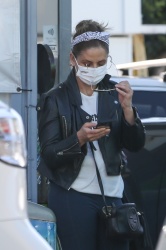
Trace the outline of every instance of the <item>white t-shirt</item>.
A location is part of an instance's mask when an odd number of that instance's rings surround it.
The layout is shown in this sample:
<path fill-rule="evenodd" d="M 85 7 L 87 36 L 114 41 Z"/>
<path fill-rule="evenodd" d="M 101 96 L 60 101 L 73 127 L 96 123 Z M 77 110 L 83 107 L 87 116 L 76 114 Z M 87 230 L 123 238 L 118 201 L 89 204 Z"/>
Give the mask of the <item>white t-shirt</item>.
<path fill-rule="evenodd" d="M 73 183 L 71 187 L 72 188 L 80 192 L 96 194 L 101 194 L 101 193 L 98 182 L 95 165 L 92 153 L 88 142 L 87 145 L 87 154 L 82 164 L 81 169 L 77 178 Z M 93 141 L 94 145 L 97 150 L 93 152 L 95 153 L 94 154 L 101 177 L 104 189 L 104 192 L 105 196 L 116 197 L 117 197 L 121 198 L 122 196 L 124 185 L 121 175 L 115 176 L 108 176 L 106 172 L 105 166 L 100 149 L 98 143 L 98 141 Z M 82 104 L 81 108 L 86 112 L 92 117 L 92 122 L 96 122 L 97 124 L 97 115 L 98 97 L 98 93 L 94 92 L 92 96 L 87 96 L 82 93 L 81 94 L 82 100 Z"/>

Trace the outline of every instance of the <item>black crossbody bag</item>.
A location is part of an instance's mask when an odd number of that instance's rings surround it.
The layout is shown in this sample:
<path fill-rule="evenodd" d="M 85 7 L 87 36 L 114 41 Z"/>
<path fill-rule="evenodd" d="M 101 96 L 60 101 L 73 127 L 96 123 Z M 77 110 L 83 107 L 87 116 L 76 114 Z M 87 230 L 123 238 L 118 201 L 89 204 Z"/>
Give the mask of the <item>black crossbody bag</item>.
<path fill-rule="evenodd" d="M 90 146 L 94 160 L 97 174 L 98 181 L 102 196 L 104 204 L 104 205 L 101 211 L 101 217 L 102 223 L 104 223 L 105 232 L 107 236 L 107 237 L 111 238 L 126 239 L 134 239 L 142 235 L 143 235 L 144 231 L 143 227 L 141 224 L 141 218 L 139 218 L 143 215 L 141 213 L 137 211 L 135 203 L 125 203 L 119 206 L 115 206 L 114 202 L 109 206 L 107 205 L 106 200 L 104 194 L 104 190 L 101 178 L 94 155 L 94 151 L 93 153 L 94 147 L 93 145 L 90 141 Z"/>

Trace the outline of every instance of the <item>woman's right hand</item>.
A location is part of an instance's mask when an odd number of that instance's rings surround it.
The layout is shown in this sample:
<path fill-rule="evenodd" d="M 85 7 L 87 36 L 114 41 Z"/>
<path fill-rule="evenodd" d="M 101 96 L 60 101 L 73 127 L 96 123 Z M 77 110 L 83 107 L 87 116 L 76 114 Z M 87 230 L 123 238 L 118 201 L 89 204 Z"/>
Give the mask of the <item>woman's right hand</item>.
<path fill-rule="evenodd" d="M 93 141 L 97 140 L 102 137 L 108 135 L 110 132 L 110 128 L 106 127 L 96 128 L 96 123 L 88 122 L 86 123 L 85 123 L 77 133 L 78 141 L 79 139 L 80 146 L 84 145 L 85 143 L 89 141 Z"/>

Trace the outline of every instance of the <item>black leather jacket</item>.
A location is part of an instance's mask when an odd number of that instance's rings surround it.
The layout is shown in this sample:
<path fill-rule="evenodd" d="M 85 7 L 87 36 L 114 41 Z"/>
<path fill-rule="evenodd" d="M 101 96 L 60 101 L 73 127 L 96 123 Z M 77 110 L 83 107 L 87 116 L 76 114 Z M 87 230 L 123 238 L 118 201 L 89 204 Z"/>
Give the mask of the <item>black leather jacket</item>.
<path fill-rule="evenodd" d="M 82 110 L 80 115 L 81 97 L 75 77 L 74 71 L 71 71 L 66 81 L 41 96 L 37 106 L 38 116 L 38 132 L 41 150 L 41 160 L 38 168 L 39 172 L 65 189 L 69 189 L 74 180 L 76 179 L 81 168 L 82 163 L 86 154 L 87 147 L 86 144 L 84 146 L 80 147 L 77 136 L 77 132 L 86 121 L 88 122 L 92 120 L 89 115 Z M 116 91 L 112 91 L 110 92 L 99 92 L 98 101 L 98 122 L 111 122 L 111 131 L 109 135 L 98 140 L 99 146 L 105 163 L 106 169 L 108 175 L 119 175 L 122 167 L 121 150 L 123 147 L 131 151 L 137 151 L 142 148 L 145 142 L 145 130 L 139 118 L 135 109 L 134 108 L 135 118 L 135 124 L 131 126 L 125 120 L 121 106 L 118 100 L 118 96 Z M 104 79 L 98 84 L 98 88 L 105 89 L 114 88 L 116 83 L 109 80 L 110 76 L 106 75 Z"/>

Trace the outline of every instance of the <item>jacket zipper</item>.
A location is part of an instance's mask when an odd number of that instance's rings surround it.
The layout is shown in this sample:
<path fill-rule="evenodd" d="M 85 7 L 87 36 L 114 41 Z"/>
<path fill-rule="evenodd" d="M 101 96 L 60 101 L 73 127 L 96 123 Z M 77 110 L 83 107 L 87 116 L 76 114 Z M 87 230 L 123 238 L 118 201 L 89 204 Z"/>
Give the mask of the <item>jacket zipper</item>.
<path fill-rule="evenodd" d="M 120 156 L 120 160 L 121 162 L 120 166 L 121 172 L 123 170 L 124 166 L 123 162 L 122 161 L 122 156 Z"/>
<path fill-rule="evenodd" d="M 116 113 L 117 121 L 119 120 L 118 117 L 118 113 L 116 109 Z"/>
<path fill-rule="evenodd" d="M 70 154 L 71 155 L 76 153 L 70 153 L 72 152 L 67 153 L 66 151 L 70 150 L 72 148 L 78 144 L 78 142 L 75 143 L 75 144 L 68 148 L 64 150 L 57 153 L 57 155 L 61 155 L 59 156 Z M 67 139 L 67 124 L 65 116 L 62 116 L 63 126 L 65 132 L 65 136 Z M 68 192 L 70 190 L 71 186 L 68 188 Z M 77 152 L 80 154 L 81 154 L 81 152 Z"/>
<path fill-rule="evenodd" d="M 67 124 L 65 116 L 62 116 L 63 126 L 63 128 L 65 132 L 65 138 L 67 138 Z"/>
<path fill-rule="evenodd" d="M 71 154 L 75 154 L 75 152 L 73 153 L 69 152 L 69 153 L 65 151 L 68 151 L 69 150 L 78 144 L 78 142 L 75 143 L 75 144 L 68 148 L 64 150 L 57 153 L 57 155 Z M 79 153 L 81 153 L 80 151 Z"/>

